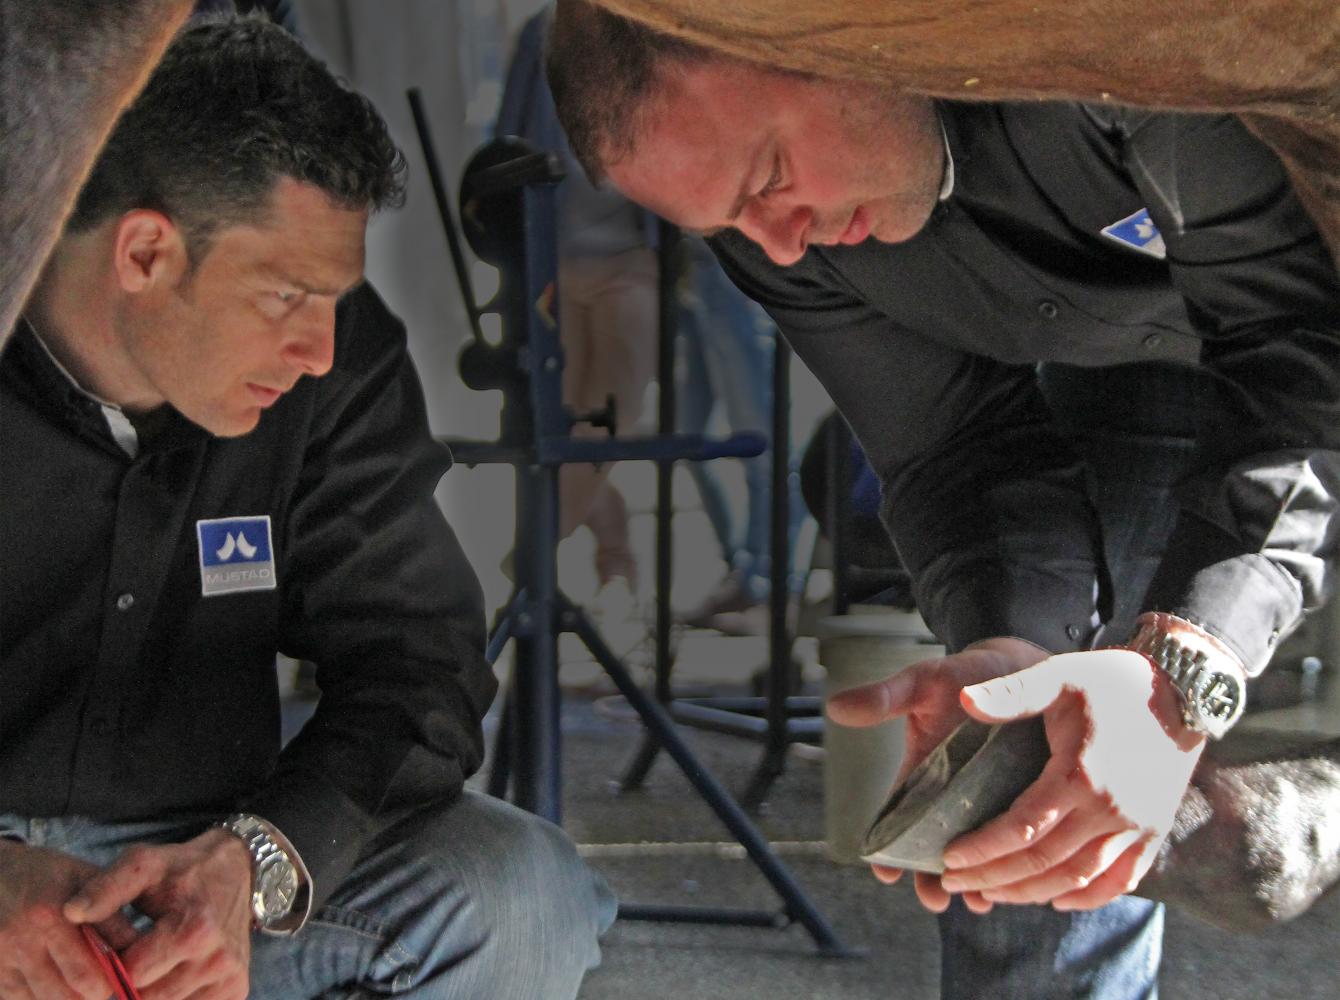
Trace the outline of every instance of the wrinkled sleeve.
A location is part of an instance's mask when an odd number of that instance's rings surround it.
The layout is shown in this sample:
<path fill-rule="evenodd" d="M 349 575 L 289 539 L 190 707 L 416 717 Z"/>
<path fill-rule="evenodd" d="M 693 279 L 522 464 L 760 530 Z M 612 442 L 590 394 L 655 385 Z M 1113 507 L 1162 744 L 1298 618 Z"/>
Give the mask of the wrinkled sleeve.
<path fill-rule="evenodd" d="M 928 341 L 858 299 L 841 277 L 814 252 L 786 270 L 770 265 L 745 238 L 728 232 L 712 241 L 734 281 L 768 310 L 798 354 L 822 382 L 861 443 L 882 483 L 881 513 L 915 585 L 919 607 L 932 629 L 952 650 L 997 634 L 1020 636 L 1053 651 L 1070 650 L 1091 633 L 1096 619 L 1099 538 L 1077 461 L 1056 428 L 1039 391 L 1033 366 L 1006 364 Z"/>
<path fill-rule="evenodd" d="M 245 807 L 272 821 L 290 838 L 312 873 L 318 906 L 351 868 L 365 843 L 389 822 L 416 808 L 451 800 L 483 759 L 481 722 L 497 684 L 485 660 L 482 597 L 477 580 L 434 499 L 434 489 L 451 460 L 445 448 L 430 436 L 420 383 L 407 355 L 404 328 L 366 286 L 341 302 L 335 369 L 322 380 L 300 479 L 285 527 L 281 650 L 316 663 L 322 694 L 314 716 L 281 753 L 275 773 Z"/>
<path fill-rule="evenodd" d="M 1232 117 L 1170 116 L 1125 111 L 1111 123 L 1125 146 L 1126 163 L 1165 241 L 1171 274 L 1203 339 L 1201 362 L 1213 377 L 1198 436 L 1196 474 L 1182 486 L 1178 524 L 1146 600 L 1147 608 L 1172 611 L 1203 624 L 1237 650 L 1253 674 L 1264 668 L 1275 647 L 1329 592 L 1335 557 L 1340 469 L 1340 292 L 1332 259 L 1297 201 L 1276 158 Z"/>

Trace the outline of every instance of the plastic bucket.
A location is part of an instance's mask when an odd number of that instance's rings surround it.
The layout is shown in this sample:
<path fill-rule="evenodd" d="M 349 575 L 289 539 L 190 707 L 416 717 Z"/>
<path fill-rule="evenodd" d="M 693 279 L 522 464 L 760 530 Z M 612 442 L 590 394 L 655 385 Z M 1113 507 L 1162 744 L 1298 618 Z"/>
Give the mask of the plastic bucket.
<path fill-rule="evenodd" d="M 866 831 L 891 790 L 904 755 L 904 721 L 900 718 L 867 729 L 841 726 L 825 718 L 824 802 L 825 834 L 830 856 L 838 862 L 858 862 Z M 938 644 L 916 612 L 887 612 L 828 617 L 818 624 L 819 662 L 825 670 L 825 704 L 832 695 L 850 688 L 882 680 L 915 663 L 944 655 L 944 647 Z"/>

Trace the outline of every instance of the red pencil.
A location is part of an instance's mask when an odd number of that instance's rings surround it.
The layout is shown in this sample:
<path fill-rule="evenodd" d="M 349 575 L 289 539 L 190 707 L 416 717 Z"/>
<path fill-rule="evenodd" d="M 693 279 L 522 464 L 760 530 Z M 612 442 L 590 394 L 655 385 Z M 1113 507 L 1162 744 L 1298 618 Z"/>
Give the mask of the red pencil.
<path fill-rule="evenodd" d="M 91 925 L 83 924 L 80 928 L 112 989 L 114 1000 L 142 1000 L 136 990 L 131 979 L 117 953 L 103 937 Z"/>

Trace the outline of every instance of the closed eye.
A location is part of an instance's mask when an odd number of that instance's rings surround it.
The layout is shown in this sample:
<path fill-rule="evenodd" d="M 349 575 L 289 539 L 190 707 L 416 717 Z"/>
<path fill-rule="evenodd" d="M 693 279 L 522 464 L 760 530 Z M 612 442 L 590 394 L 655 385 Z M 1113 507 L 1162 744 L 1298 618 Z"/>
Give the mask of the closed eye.
<path fill-rule="evenodd" d="M 762 189 L 761 188 L 756 197 L 765 198 L 778 188 L 781 184 L 782 180 L 782 165 L 780 157 L 775 157 L 772 172 Z"/>
<path fill-rule="evenodd" d="M 307 294 L 304 290 L 288 288 L 278 289 L 272 288 L 261 293 L 256 300 L 257 307 L 261 313 L 270 319 L 276 321 L 284 319 L 301 306 Z"/>

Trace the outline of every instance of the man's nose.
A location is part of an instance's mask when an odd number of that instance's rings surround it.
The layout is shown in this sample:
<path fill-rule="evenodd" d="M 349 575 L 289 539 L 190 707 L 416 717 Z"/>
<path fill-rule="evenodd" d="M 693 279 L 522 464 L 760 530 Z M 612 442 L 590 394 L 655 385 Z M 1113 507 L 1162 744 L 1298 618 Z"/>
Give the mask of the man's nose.
<path fill-rule="evenodd" d="M 799 261 L 807 249 L 807 235 L 812 225 L 814 214 L 810 208 L 798 205 L 780 206 L 755 202 L 747 206 L 736 221 L 736 225 L 744 235 L 760 245 L 771 260 L 784 267 Z"/>
<path fill-rule="evenodd" d="M 294 324 L 286 337 L 282 353 L 284 360 L 304 373 L 317 377 L 325 375 L 332 368 L 334 352 L 335 301 L 333 297 L 311 296 L 294 318 Z"/>

